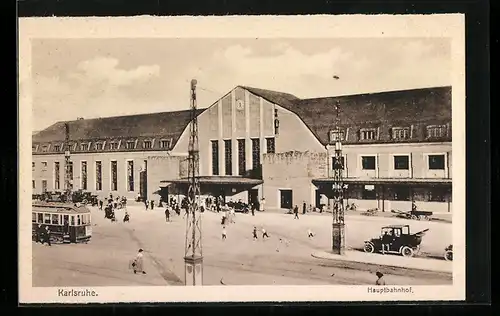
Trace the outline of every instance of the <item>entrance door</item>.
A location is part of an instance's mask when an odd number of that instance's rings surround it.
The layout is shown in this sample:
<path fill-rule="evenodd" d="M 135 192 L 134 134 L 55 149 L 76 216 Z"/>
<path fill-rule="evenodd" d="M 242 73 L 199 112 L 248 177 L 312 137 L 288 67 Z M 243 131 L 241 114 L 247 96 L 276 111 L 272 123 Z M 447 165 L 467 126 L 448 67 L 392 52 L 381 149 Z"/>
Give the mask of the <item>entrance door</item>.
<path fill-rule="evenodd" d="M 47 192 L 47 180 L 42 180 L 42 194 Z"/>
<path fill-rule="evenodd" d="M 248 191 L 248 197 L 249 195 L 248 201 L 249 203 L 253 203 L 255 204 L 259 202 L 258 195 L 258 189 L 252 189 Z"/>
<path fill-rule="evenodd" d="M 315 191 L 315 207 L 320 208 L 321 206 L 321 195 L 319 190 L 317 188 Z"/>
<path fill-rule="evenodd" d="M 281 208 L 290 209 L 292 208 L 293 201 L 292 200 L 292 190 L 280 190 L 280 206 Z"/>
<path fill-rule="evenodd" d="M 141 171 L 140 174 L 140 180 L 139 187 L 140 185 L 139 191 L 142 198 L 145 199 L 147 196 L 147 172 L 145 171 Z"/>

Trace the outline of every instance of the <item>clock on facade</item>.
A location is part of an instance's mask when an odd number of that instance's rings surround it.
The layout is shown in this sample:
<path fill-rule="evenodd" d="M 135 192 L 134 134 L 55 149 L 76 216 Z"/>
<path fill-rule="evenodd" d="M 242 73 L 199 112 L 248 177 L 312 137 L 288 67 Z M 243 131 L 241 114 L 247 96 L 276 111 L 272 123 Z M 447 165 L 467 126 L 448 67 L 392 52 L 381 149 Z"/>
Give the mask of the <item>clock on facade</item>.
<path fill-rule="evenodd" d="M 240 111 L 244 109 L 244 104 L 243 100 L 237 100 L 236 102 L 236 106 L 237 110 L 241 110 Z"/>

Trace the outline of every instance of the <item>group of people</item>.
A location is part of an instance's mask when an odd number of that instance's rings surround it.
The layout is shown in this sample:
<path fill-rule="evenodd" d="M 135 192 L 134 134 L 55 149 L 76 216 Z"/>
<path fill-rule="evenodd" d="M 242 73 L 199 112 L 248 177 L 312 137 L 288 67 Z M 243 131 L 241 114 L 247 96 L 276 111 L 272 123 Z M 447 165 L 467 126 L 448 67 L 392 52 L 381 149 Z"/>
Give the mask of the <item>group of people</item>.
<path fill-rule="evenodd" d="M 41 243 L 42 245 L 46 243 L 49 245 L 47 246 L 51 246 L 51 239 L 50 241 L 51 233 L 50 229 L 47 225 L 43 226 L 40 224 L 39 224 L 36 229 L 35 234 L 35 240 L 37 243 Z"/>

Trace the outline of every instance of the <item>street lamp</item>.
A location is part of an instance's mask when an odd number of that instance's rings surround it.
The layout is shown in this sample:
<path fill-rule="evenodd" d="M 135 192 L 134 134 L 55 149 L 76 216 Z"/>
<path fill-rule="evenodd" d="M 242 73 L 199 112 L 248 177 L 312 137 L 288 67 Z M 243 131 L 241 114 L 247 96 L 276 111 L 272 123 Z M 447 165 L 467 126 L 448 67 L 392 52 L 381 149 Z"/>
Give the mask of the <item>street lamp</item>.
<path fill-rule="evenodd" d="M 336 135 L 335 140 L 335 154 L 333 166 L 333 185 L 332 187 L 334 195 L 334 202 L 332 228 L 332 252 L 335 254 L 344 255 L 345 251 L 345 242 L 344 203 L 344 190 L 345 188 L 343 180 L 344 161 L 342 155 L 342 136 L 343 134 L 339 124 L 340 105 L 337 100 L 336 107 L 336 126 L 334 135 Z"/>

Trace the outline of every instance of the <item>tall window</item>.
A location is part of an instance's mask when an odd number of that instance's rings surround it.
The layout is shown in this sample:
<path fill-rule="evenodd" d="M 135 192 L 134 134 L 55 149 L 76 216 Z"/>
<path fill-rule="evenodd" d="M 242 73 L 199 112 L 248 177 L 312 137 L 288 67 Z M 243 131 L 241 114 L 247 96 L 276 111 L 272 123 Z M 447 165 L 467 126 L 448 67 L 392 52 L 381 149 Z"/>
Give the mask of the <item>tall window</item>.
<path fill-rule="evenodd" d="M 225 160 L 225 174 L 228 175 L 232 175 L 232 151 L 231 140 L 224 140 Z"/>
<path fill-rule="evenodd" d="M 360 139 L 363 140 L 375 140 L 377 137 L 377 130 L 375 129 L 361 129 L 360 132 Z"/>
<path fill-rule="evenodd" d="M 397 170 L 408 170 L 409 168 L 409 156 L 405 155 L 402 155 L 398 156 L 394 156 L 394 169 Z"/>
<path fill-rule="evenodd" d="M 393 127 L 392 130 L 392 139 L 396 140 L 400 140 L 409 139 L 410 133 L 410 128 Z"/>
<path fill-rule="evenodd" d="M 87 190 L 87 163 L 86 161 L 82 161 L 81 164 L 81 186 L 82 190 Z"/>
<path fill-rule="evenodd" d="M 100 161 L 96 161 L 96 182 L 96 189 L 97 191 L 101 191 L 102 189 L 102 162 Z"/>
<path fill-rule="evenodd" d="M 245 144 L 245 139 L 238 139 L 238 174 L 243 176 L 246 170 L 246 162 L 245 155 L 246 157 Z"/>
<path fill-rule="evenodd" d="M 48 162 L 47 164 L 47 162 L 43 162 L 41 163 L 42 169 L 41 167 L 42 171 L 46 171 L 47 169 Z"/>
<path fill-rule="evenodd" d="M 36 170 L 35 169 L 36 163 L 34 162 L 32 162 L 32 171 Z"/>
<path fill-rule="evenodd" d="M 260 140 L 258 139 L 252 139 L 252 161 L 253 169 L 255 169 L 259 167 L 260 165 Z"/>
<path fill-rule="evenodd" d="M 113 191 L 117 191 L 117 182 L 118 184 L 117 177 L 117 161 L 111 161 L 111 190 Z"/>
<path fill-rule="evenodd" d="M 428 159 L 429 161 L 429 169 L 432 170 L 444 170 L 445 168 L 445 156 L 443 155 L 429 155 Z"/>
<path fill-rule="evenodd" d="M 213 140 L 211 141 L 212 155 L 212 175 L 219 175 L 219 145 L 218 140 Z"/>
<path fill-rule="evenodd" d="M 375 170 L 376 168 L 376 158 L 373 156 L 363 156 L 362 159 L 362 169 L 365 170 Z"/>
<path fill-rule="evenodd" d="M 266 145 L 267 153 L 275 153 L 275 138 L 266 138 Z"/>
<path fill-rule="evenodd" d="M 59 190 L 60 188 L 60 162 L 55 162 L 54 165 L 54 186 L 55 190 Z"/>
<path fill-rule="evenodd" d="M 134 162 L 132 161 L 127 161 L 127 180 L 128 188 L 127 186 L 128 191 L 134 191 Z"/>
<path fill-rule="evenodd" d="M 447 126 L 445 125 L 429 125 L 431 126 L 427 126 L 427 138 L 438 138 L 447 136 Z"/>

